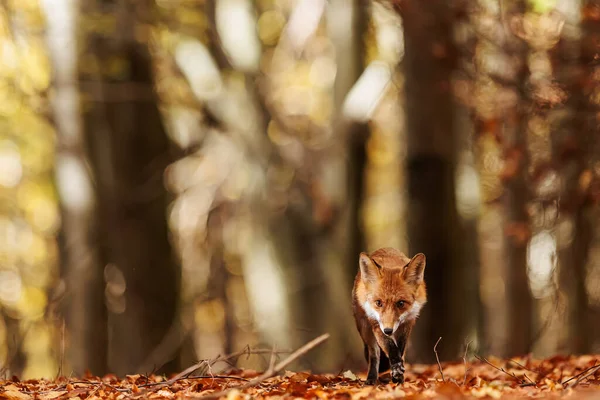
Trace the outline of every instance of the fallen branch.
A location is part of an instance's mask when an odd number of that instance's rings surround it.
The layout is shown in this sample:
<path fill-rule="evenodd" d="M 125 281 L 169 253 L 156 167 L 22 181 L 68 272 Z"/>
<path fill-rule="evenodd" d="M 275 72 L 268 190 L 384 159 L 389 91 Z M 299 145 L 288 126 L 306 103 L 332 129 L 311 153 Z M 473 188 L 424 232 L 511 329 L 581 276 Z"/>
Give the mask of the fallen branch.
<path fill-rule="evenodd" d="M 441 341 L 442 337 L 439 337 L 439 338 L 435 344 L 433 349 L 436 357 L 437 363 L 443 382 L 446 382 L 443 372 L 443 371 L 439 358 L 437 351 L 437 346 L 440 341 Z"/>
<path fill-rule="evenodd" d="M 327 340 L 331 336 L 328 334 L 323 334 L 304 345 L 291 354 L 287 358 L 275 365 L 274 365 L 274 356 L 271 357 L 269 368 L 261 375 L 253 379 L 242 385 L 231 387 L 225 390 L 208 394 L 209 395 L 202 396 L 202 399 L 216 399 L 225 396 L 233 390 L 239 390 L 241 391 L 257 385 L 267 379 L 273 377 L 294 361 Z"/>
<path fill-rule="evenodd" d="M 513 363 L 521 368 L 522 368 L 533 373 L 539 373 L 536 371 L 531 370 L 533 369 L 528 368 L 522 364 L 513 359 L 509 359 L 508 361 Z"/>
<path fill-rule="evenodd" d="M 247 346 L 245 349 L 225 356 L 218 356 L 217 358 L 210 360 L 206 359 L 202 360 L 186 369 L 167 381 L 161 383 L 167 385 L 168 385 L 188 376 L 198 369 L 204 366 L 210 368 L 219 362 L 227 362 L 230 360 L 238 358 L 244 355 L 269 354 L 274 355 L 291 353 L 288 351 L 275 351 L 272 349 L 251 349 Z"/>
<path fill-rule="evenodd" d="M 207 369 L 209 373 L 212 367 L 219 362 L 229 362 L 230 360 L 238 358 L 244 355 L 269 354 L 273 357 L 279 354 L 287 354 L 291 351 L 274 351 L 274 349 L 252 349 L 247 345 L 243 350 L 223 356 L 219 356 L 214 359 L 204 359 L 187 368 L 170 379 L 160 382 L 147 383 L 139 386 L 139 387 L 145 389 L 140 393 L 136 394 L 135 398 L 141 398 L 153 390 L 159 389 L 185 379 L 208 377 L 215 378 L 225 378 L 241 380 L 246 380 L 248 379 L 238 377 L 209 374 L 205 374 Z M 195 371 L 202 367 L 206 368 L 200 375 L 191 377 L 191 374 Z"/>
<path fill-rule="evenodd" d="M 249 379 L 238 376 L 230 375 L 223 375 L 215 374 L 209 375 L 203 374 L 201 375 L 189 375 L 178 379 L 173 383 L 187 379 L 202 379 L 206 378 L 215 379 L 225 379 L 245 381 L 249 381 Z M 159 384 L 163 384 L 164 382 L 155 382 L 140 385 L 138 385 L 138 388 L 154 387 Z"/>
<path fill-rule="evenodd" d="M 577 378 L 574 382 L 567 386 L 570 388 L 573 388 L 579 384 L 582 381 L 586 379 L 600 369 L 600 363 L 599 365 L 595 365 L 585 370 L 579 374 L 571 378 L 564 382 L 563 381 L 563 385 L 572 380 L 576 378 Z"/>

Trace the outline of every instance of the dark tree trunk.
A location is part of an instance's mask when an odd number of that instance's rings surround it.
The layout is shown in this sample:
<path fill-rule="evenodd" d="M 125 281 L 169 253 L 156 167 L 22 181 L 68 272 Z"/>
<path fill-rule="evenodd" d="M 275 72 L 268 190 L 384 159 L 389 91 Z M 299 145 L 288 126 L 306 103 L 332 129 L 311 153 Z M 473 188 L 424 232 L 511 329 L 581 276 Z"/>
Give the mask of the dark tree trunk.
<path fill-rule="evenodd" d="M 109 341 L 108 366 L 111 371 L 117 374 L 133 373 L 160 342 L 176 320 L 178 300 L 179 273 L 170 244 L 166 215 L 169 200 L 162 182 L 163 171 L 172 159 L 170 145 L 164 129 L 153 89 L 153 78 L 148 48 L 135 40 L 137 15 L 145 9 L 143 4 L 129 5 L 122 3 L 107 6 L 117 18 L 117 29 L 114 36 L 93 33 L 87 44 L 99 67 L 98 73 L 83 73 L 83 79 L 91 83 L 86 94 L 91 100 L 87 107 L 84 121 L 90 156 L 96 177 L 100 227 L 99 240 L 106 269 Z M 175 359 L 158 370 L 164 372 L 179 369 Z M 98 2 L 89 1 L 85 11 L 98 11 Z M 122 70 L 112 74 L 108 65 L 122 65 Z"/>
<path fill-rule="evenodd" d="M 596 206 L 590 196 L 591 186 L 585 184 L 587 175 L 591 173 L 594 164 L 600 156 L 598 149 L 598 121 L 597 117 L 600 106 L 595 94 L 599 83 L 597 76 L 600 70 L 597 55 L 597 46 L 600 39 L 600 24 L 594 14 L 600 7 L 600 2 L 595 0 L 582 1 L 582 32 L 578 44 L 573 40 L 564 40 L 559 44 L 558 61 L 561 65 L 565 65 L 565 74 L 561 82 L 571 95 L 567 104 L 570 108 L 569 118 L 554 137 L 554 152 L 555 162 L 561 170 L 564 183 L 560 204 L 563 217 L 571 220 L 573 237 L 563 238 L 569 244 L 559 253 L 560 269 L 560 283 L 566 305 L 566 340 L 561 350 L 579 354 L 588 352 L 592 350 L 595 326 L 591 323 L 592 317 L 586 286 L 588 262 L 593 243 L 595 224 L 593 220 Z"/>
<path fill-rule="evenodd" d="M 462 292 L 457 291 L 462 273 L 456 246 L 460 243 L 461 232 L 456 207 L 454 178 L 456 159 L 455 153 L 456 143 L 453 98 L 451 92 L 450 80 L 456 63 L 456 51 L 452 42 L 453 20 L 452 11 L 447 2 L 438 0 L 431 2 L 410 1 L 402 5 L 401 11 L 405 32 L 405 55 L 403 63 L 406 79 L 405 88 L 406 98 L 407 138 L 408 222 L 409 254 L 423 252 L 427 258 L 425 277 L 429 299 L 413 335 L 416 355 L 421 362 L 434 360 L 433 346 L 440 336 L 444 338 L 438 349 L 441 358 L 447 359 L 459 356 L 464 336 L 464 315 L 459 304 Z"/>
<path fill-rule="evenodd" d="M 576 275 L 573 318 L 573 329 L 574 352 L 579 353 L 586 353 L 592 351 L 599 343 L 600 329 L 599 318 L 594 318 L 592 313 L 598 314 L 599 309 L 597 305 L 592 310 L 586 287 L 588 278 L 588 262 L 592 248 L 594 237 L 598 237 L 598 225 L 594 220 L 598 214 L 598 199 L 597 195 L 600 179 L 598 172 L 595 172 L 594 180 L 591 185 L 585 188 L 582 197 L 582 207 L 577 207 L 575 223 L 576 232 L 572 245 L 573 267 Z M 583 34 L 581 49 L 581 64 L 584 68 L 584 85 L 581 92 L 584 97 L 584 105 L 581 116 L 583 127 L 580 131 L 580 138 L 581 148 L 586 152 L 583 156 L 586 168 L 581 170 L 578 181 L 583 182 L 586 174 L 591 172 L 600 159 L 600 147 L 598 117 L 600 110 L 600 100 L 598 100 L 597 91 L 600 84 L 600 61 L 598 57 L 598 43 L 600 43 L 600 22 L 597 17 L 597 13 L 600 8 L 600 0 L 585 0 L 581 11 Z"/>
<path fill-rule="evenodd" d="M 340 135 L 344 140 L 345 145 L 347 182 L 346 187 L 346 195 L 347 199 L 345 223 L 341 224 L 341 245 L 345 250 L 346 256 L 344 260 L 347 269 L 345 272 L 347 292 L 350 293 L 358 266 L 358 256 L 360 252 L 367 251 L 362 222 L 361 214 L 365 181 L 365 171 L 367 160 L 366 145 L 369 134 L 369 126 L 365 123 L 354 121 L 347 121 L 340 129 Z M 351 51 L 344 52 L 340 48 L 338 63 L 339 73 L 343 72 L 345 76 L 340 78 L 336 87 L 336 97 L 337 109 L 341 111 L 349 91 L 363 72 L 366 58 L 365 37 L 368 25 L 369 5 L 361 0 L 354 0 L 353 28 L 354 33 L 352 37 Z"/>
<path fill-rule="evenodd" d="M 505 202 L 507 220 L 505 226 L 505 232 L 515 230 L 509 235 L 506 245 L 508 271 L 507 269 L 506 289 L 508 304 L 508 355 L 524 355 L 530 351 L 532 335 L 532 299 L 529 287 L 527 272 L 527 245 L 529 237 L 529 220 L 526 209 L 528 200 L 527 194 L 529 189 L 526 181 L 527 167 L 524 154 L 517 174 L 506 183 Z M 519 151 L 526 152 L 526 144 L 519 138 L 513 145 Z M 518 131 L 514 133 L 522 138 L 525 133 L 519 123 L 515 127 Z M 509 144 L 509 151 L 513 149 Z"/>
<path fill-rule="evenodd" d="M 514 71 L 514 82 L 506 83 L 499 86 L 507 93 L 512 94 L 514 100 L 504 112 L 496 133 L 502 148 L 504 167 L 500 174 L 500 178 L 504 184 L 502 199 L 505 220 L 503 226 L 503 232 L 506 237 L 505 243 L 506 263 L 506 276 L 504 281 L 507 304 L 507 342 L 506 355 L 522 355 L 528 353 L 531 349 L 533 314 L 533 302 L 529 286 L 527 271 L 527 248 L 531 235 L 532 228 L 527 208 L 531 199 L 532 188 L 529 178 L 529 152 L 527 140 L 527 128 L 528 120 L 534 110 L 526 94 L 529 72 L 527 64 L 527 46 L 513 34 L 512 30 L 506 30 L 502 50 L 508 61 L 507 67 Z M 521 16 L 525 7 L 523 2 L 513 2 L 511 10 L 504 10 L 509 14 L 500 16 L 505 19 L 513 15 Z"/>

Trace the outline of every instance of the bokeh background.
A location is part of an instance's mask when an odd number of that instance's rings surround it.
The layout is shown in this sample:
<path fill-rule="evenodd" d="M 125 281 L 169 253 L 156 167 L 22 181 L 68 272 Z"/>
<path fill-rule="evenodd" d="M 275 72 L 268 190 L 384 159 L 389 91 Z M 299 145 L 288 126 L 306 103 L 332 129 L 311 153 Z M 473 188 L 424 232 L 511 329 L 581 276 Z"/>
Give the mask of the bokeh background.
<path fill-rule="evenodd" d="M 442 360 L 460 359 L 464 353 L 501 356 L 600 352 L 600 0 L 124 0 L 1 0 L 0 9 L 0 371 L 4 376 L 47 377 L 84 374 L 174 372 L 199 361 L 251 347 L 291 349 L 327 331 L 332 338 L 292 367 L 334 372 L 366 366 L 351 312 L 350 294 L 359 252 L 393 245 L 409 254 L 426 253 L 429 301 L 414 331 L 407 361 L 432 362 L 434 342 Z M 264 355 L 243 356 L 237 365 L 259 369 L 266 367 Z"/>

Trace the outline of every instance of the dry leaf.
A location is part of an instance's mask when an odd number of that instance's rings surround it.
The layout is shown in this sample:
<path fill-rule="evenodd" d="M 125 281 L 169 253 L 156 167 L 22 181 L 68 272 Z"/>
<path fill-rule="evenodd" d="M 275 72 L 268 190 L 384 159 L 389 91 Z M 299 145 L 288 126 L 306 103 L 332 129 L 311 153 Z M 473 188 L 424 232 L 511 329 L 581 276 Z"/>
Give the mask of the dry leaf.
<path fill-rule="evenodd" d="M 348 370 L 344 372 L 343 372 L 342 376 L 347 379 L 353 380 L 354 381 L 359 379 L 357 377 L 352 371 Z"/>
<path fill-rule="evenodd" d="M 381 383 L 375 386 L 366 386 L 363 381 L 366 376 L 362 370 L 359 375 L 349 370 L 337 375 L 287 371 L 282 375 L 272 377 L 250 387 L 242 388 L 248 381 L 247 375 L 253 376 L 260 375 L 255 371 L 234 370 L 224 377 L 183 379 L 166 386 L 158 383 L 165 380 L 153 375 L 148 376 L 132 375 L 121 378 L 109 374 L 102 379 L 91 376 L 70 381 L 60 378 L 55 381 L 38 380 L 22 381 L 17 380 L 0 382 L 0 399 L 19 400 L 83 400 L 106 400 L 200 398 L 218 392 L 225 391 L 222 398 L 237 400 L 251 398 L 256 399 L 281 398 L 312 399 L 351 399 L 426 398 L 458 399 L 469 398 L 542 398 L 549 397 L 594 398 L 594 394 L 600 394 L 600 371 L 591 370 L 595 365 L 600 364 L 600 357 L 592 355 L 578 356 L 557 356 L 542 360 L 521 357 L 512 361 L 489 357 L 486 362 L 480 361 L 469 363 L 442 363 L 446 382 L 439 380 L 438 365 L 406 365 L 405 384 Z M 389 372 L 380 376 L 389 380 Z M 573 389 L 568 387 L 581 378 Z M 465 379 L 465 367 L 469 370 Z M 111 383 L 107 388 L 107 376 Z M 36 397 L 26 393 L 37 393 Z M 590 371 L 589 377 L 584 375 Z"/>
<path fill-rule="evenodd" d="M 33 399 L 33 396 L 30 395 L 17 390 L 8 390 L 0 394 L 0 397 L 5 399 L 12 400 L 24 400 Z"/>
<path fill-rule="evenodd" d="M 55 399 L 69 392 L 65 390 L 60 390 L 58 391 L 53 391 L 39 395 L 39 399 L 44 400 L 50 400 Z"/>

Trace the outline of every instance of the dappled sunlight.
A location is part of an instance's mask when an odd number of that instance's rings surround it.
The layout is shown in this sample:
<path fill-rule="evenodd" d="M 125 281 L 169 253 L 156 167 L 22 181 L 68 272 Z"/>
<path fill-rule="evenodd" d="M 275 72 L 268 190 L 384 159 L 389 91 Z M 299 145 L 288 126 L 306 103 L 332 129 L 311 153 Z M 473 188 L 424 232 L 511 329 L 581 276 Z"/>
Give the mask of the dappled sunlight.
<path fill-rule="evenodd" d="M 541 231 L 532 238 L 528 247 L 528 277 L 533 296 L 537 298 L 543 298 L 552 295 L 555 289 L 554 287 L 556 276 L 557 254 L 556 241 L 552 234 L 547 231 Z"/>
<path fill-rule="evenodd" d="M 2 357 L 0 364 L 4 370 L 17 350 L 14 346 L 15 337 L 22 337 L 19 346 L 26 355 L 23 372 L 23 377 L 52 376 L 56 370 L 53 341 L 55 337 L 53 316 L 47 313 L 49 303 L 48 292 L 56 283 L 58 256 L 56 237 L 60 227 L 60 215 L 53 180 L 55 132 L 44 111 L 48 105 L 47 91 L 51 81 L 51 72 L 43 34 L 44 20 L 41 11 L 35 2 L 25 2 L 21 5 L 4 5 L 0 11 L 0 122 L 0 204 L 0 306 L 3 315 L 1 343 Z"/>
<path fill-rule="evenodd" d="M 569 359 L 554 355 L 600 352 L 600 139 L 599 0 L 499 2 L 484 0 L 461 2 L 400 0 L 154 0 L 132 4 L 95 0 L 8 0 L 0 4 L 0 378 L 18 376 L 0 390 L 31 396 L 25 378 L 59 377 L 45 393 L 78 391 L 75 396 L 142 396 L 151 392 L 166 397 L 210 390 L 258 395 L 271 391 L 280 395 L 328 397 L 346 384 L 344 397 L 422 394 L 492 396 L 537 390 L 565 394 L 572 387 L 597 385 L 599 375 L 565 377 L 554 366 L 585 375 L 596 358 Z M 398 352 L 406 350 L 406 384 L 398 383 L 404 355 L 387 354 L 396 381 L 375 387 L 361 385 L 367 360 L 377 371 L 374 354 L 393 350 L 386 335 L 365 354 L 361 317 L 377 327 L 373 284 L 365 285 L 366 298 L 352 304 L 353 282 L 359 272 L 359 253 L 387 247 L 422 257 L 427 303 L 404 272 L 391 306 L 414 305 L 395 322 L 419 314 L 407 344 L 393 336 Z M 510 356 L 532 368 L 551 368 L 535 371 L 508 366 Z M 494 367 L 493 362 L 503 363 L 510 373 Z M 324 345 L 312 352 L 313 339 Z"/>

